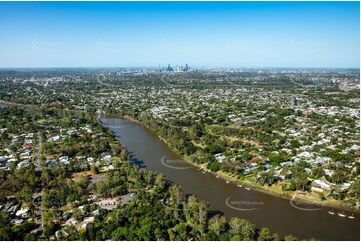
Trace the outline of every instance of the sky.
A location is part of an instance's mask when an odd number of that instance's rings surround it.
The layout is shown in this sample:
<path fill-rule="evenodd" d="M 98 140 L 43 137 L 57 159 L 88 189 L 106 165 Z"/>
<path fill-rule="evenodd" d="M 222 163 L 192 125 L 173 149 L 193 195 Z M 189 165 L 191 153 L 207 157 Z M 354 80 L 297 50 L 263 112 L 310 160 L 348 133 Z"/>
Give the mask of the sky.
<path fill-rule="evenodd" d="M 11 2 L 0 2 L 0 68 L 19 67 L 138 67 L 176 65 L 188 65 L 196 67 L 300 67 L 360 68 L 360 9 L 359 2 Z"/>

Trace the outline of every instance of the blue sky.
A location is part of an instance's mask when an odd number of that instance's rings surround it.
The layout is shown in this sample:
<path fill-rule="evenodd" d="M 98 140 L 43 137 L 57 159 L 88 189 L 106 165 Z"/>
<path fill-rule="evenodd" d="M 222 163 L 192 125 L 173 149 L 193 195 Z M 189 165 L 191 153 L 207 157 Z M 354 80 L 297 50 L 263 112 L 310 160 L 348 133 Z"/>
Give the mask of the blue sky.
<path fill-rule="evenodd" d="M 115 67 L 134 66 L 183 65 L 187 63 L 192 66 L 257 67 L 359 67 L 360 39 L 360 21 L 359 2 L 109 2 L 105 3 L 97 2 L 18 2 L 12 3 L 0 2 L 0 67 Z"/>

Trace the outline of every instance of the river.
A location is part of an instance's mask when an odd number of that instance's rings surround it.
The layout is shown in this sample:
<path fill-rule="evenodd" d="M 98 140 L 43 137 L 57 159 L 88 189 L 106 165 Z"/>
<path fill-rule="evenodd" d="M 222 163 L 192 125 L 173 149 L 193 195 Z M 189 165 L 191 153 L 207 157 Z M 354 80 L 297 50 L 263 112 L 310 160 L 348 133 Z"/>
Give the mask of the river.
<path fill-rule="evenodd" d="M 230 217 L 235 216 L 246 219 L 256 224 L 258 228 L 265 227 L 269 227 L 272 232 L 276 232 L 283 236 L 289 234 L 299 237 L 301 239 L 307 239 L 314 238 L 318 240 L 359 240 L 360 236 L 360 219 L 359 214 L 353 214 L 354 219 L 338 216 L 336 210 L 334 216 L 328 213 L 329 209 L 324 207 L 316 207 L 298 203 L 282 198 L 253 190 L 247 190 L 244 186 L 240 187 L 233 183 L 228 183 L 224 180 L 215 176 L 215 175 L 203 172 L 197 168 L 185 162 L 179 157 L 162 141 L 152 132 L 142 125 L 132 121 L 112 117 L 102 116 L 100 119 L 102 124 L 112 129 L 120 142 L 130 152 L 135 163 L 153 171 L 162 173 L 171 181 L 181 186 L 183 190 L 186 194 L 192 194 L 196 195 L 198 199 L 208 202 L 212 210 L 223 212 L 225 216 Z M 8 106 L 0 103 L 0 108 Z"/>
<path fill-rule="evenodd" d="M 153 171 L 162 173 L 166 176 L 168 180 L 180 185 L 186 194 L 192 194 L 196 195 L 198 199 L 208 202 L 212 210 L 223 212 L 225 216 L 230 217 L 235 216 L 246 219 L 254 223 L 259 227 L 269 227 L 271 231 L 279 233 L 282 236 L 289 234 L 299 237 L 301 239 L 307 239 L 314 238 L 318 240 L 359 240 L 360 236 L 360 221 L 359 214 L 354 214 L 354 219 L 338 216 L 336 210 L 334 215 L 329 215 L 329 209 L 324 207 L 317 207 L 290 201 L 290 200 L 274 196 L 254 190 L 249 190 L 244 187 L 240 187 L 232 182 L 228 183 L 224 180 L 212 174 L 204 172 L 193 166 L 183 161 L 162 141 L 152 132 L 142 125 L 135 122 L 117 118 L 102 116 L 101 119 L 102 124 L 112 129 L 120 142 L 132 155 L 133 160 L 140 165 L 145 167 Z"/>

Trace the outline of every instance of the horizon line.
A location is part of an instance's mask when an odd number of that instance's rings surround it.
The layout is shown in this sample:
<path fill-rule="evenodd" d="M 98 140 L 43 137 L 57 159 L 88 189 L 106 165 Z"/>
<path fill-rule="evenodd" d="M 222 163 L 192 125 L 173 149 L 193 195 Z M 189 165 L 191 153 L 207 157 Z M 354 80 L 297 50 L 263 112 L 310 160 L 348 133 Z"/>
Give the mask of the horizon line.
<path fill-rule="evenodd" d="M 219 68 L 224 69 L 359 69 L 360 71 L 360 66 L 356 67 L 305 67 L 285 66 L 279 66 L 275 67 L 269 66 L 238 66 L 240 67 L 234 66 L 205 66 L 195 65 L 193 66 L 189 64 L 187 65 L 191 68 L 198 69 L 210 68 L 209 69 Z M 151 69 L 167 68 L 168 63 L 167 65 L 163 66 L 149 66 L 145 65 L 143 66 L 139 65 L 127 66 L 53 66 L 47 67 L 43 66 L 25 67 L 0 67 L 0 69 L 90 69 L 105 68 L 103 69 L 112 68 L 110 69 L 117 68 L 153 68 Z M 171 64 L 169 65 L 173 67 L 178 66 L 184 66 L 179 64 L 173 65 Z M 187 64 L 186 62 L 184 65 Z"/>

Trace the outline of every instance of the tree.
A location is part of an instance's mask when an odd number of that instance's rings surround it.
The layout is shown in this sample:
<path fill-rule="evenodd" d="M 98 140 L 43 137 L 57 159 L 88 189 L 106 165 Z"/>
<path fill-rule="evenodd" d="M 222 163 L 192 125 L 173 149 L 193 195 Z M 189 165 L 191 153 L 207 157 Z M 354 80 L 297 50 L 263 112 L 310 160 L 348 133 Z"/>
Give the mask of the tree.
<path fill-rule="evenodd" d="M 237 217 L 232 217 L 229 222 L 229 232 L 233 234 L 239 234 L 241 231 L 241 219 Z"/>
<path fill-rule="evenodd" d="M 257 178 L 257 182 L 258 182 L 262 185 L 267 185 L 269 186 L 273 184 L 276 180 L 275 175 L 274 177 L 274 172 L 275 171 L 271 170 L 267 172 L 261 172 L 259 173 L 259 177 Z"/>
<path fill-rule="evenodd" d="M 162 174 L 157 174 L 155 180 L 155 185 L 162 189 L 165 187 L 165 176 Z"/>
<path fill-rule="evenodd" d="M 113 231 L 111 235 L 113 241 L 114 240 L 127 240 L 128 238 L 128 236 L 129 232 L 127 227 L 119 227 Z"/>
<path fill-rule="evenodd" d="M 171 201 L 176 204 L 180 204 L 181 200 L 182 200 L 183 196 L 181 188 L 177 185 L 172 185 L 169 190 L 170 196 Z"/>
<path fill-rule="evenodd" d="M 53 223 L 51 222 L 44 225 L 44 235 L 48 237 L 49 237 L 55 233 L 55 227 Z"/>
<path fill-rule="evenodd" d="M 130 156 L 126 149 L 122 148 L 122 149 L 119 156 L 122 161 L 125 161 L 130 160 Z"/>
<path fill-rule="evenodd" d="M 230 241 L 241 241 L 242 239 L 242 237 L 241 236 L 237 234 L 238 235 L 233 235 L 230 239 Z"/>
<path fill-rule="evenodd" d="M 300 240 L 298 238 L 292 235 L 286 235 L 284 238 L 285 241 L 295 241 Z"/>
<path fill-rule="evenodd" d="M 277 237 L 278 235 L 276 236 L 276 234 L 272 234 L 269 229 L 270 228 L 262 228 L 257 239 L 259 241 L 271 241 L 276 239 L 278 239 L 274 237 Z"/>
<path fill-rule="evenodd" d="M 5 241 L 11 240 L 11 232 L 9 228 L 10 227 L 4 227 L 0 228 L 0 240 Z"/>
<path fill-rule="evenodd" d="M 172 228 L 168 229 L 168 232 L 170 240 L 183 241 L 187 240 L 187 235 L 186 224 L 182 222 L 176 225 Z"/>
<path fill-rule="evenodd" d="M 255 225 L 243 219 L 241 219 L 237 217 L 232 217 L 230 220 L 229 225 L 230 229 L 229 230 L 230 233 L 234 234 L 238 234 L 241 236 L 242 240 L 254 240 L 255 233 L 256 229 Z"/>
<path fill-rule="evenodd" d="M 187 224 L 188 224 L 192 227 L 193 231 L 194 234 L 198 234 L 203 235 L 205 231 L 207 222 L 208 207 L 207 206 L 204 202 L 198 202 L 195 196 L 191 195 L 188 199 L 188 203 L 185 206 L 185 215 Z"/>
<path fill-rule="evenodd" d="M 243 219 L 241 219 L 237 217 L 232 217 L 229 222 L 229 232 L 232 234 L 239 234 L 242 239 L 240 240 L 254 240 L 255 228 L 256 230 L 255 225 Z"/>
<path fill-rule="evenodd" d="M 210 231 L 214 232 L 217 236 L 222 232 L 225 230 L 227 223 L 226 218 L 223 216 L 219 215 L 215 215 L 209 220 L 208 227 Z"/>
<path fill-rule="evenodd" d="M 193 124 L 190 129 L 190 134 L 192 139 L 199 139 L 204 133 L 204 125 L 200 124 L 196 123 L 198 124 Z"/>
<path fill-rule="evenodd" d="M 96 183 L 96 187 L 97 193 L 103 196 L 107 196 L 108 191 L 108 187 L 104 181 L 100 181 Z"/>
<path fill-rule="evenodd" d="M 215 161 L 214 162 L 208 163 L 207 168 L 214 172 L 216 172 L 220 169 L 221 165 L 219 162 Z"/>

